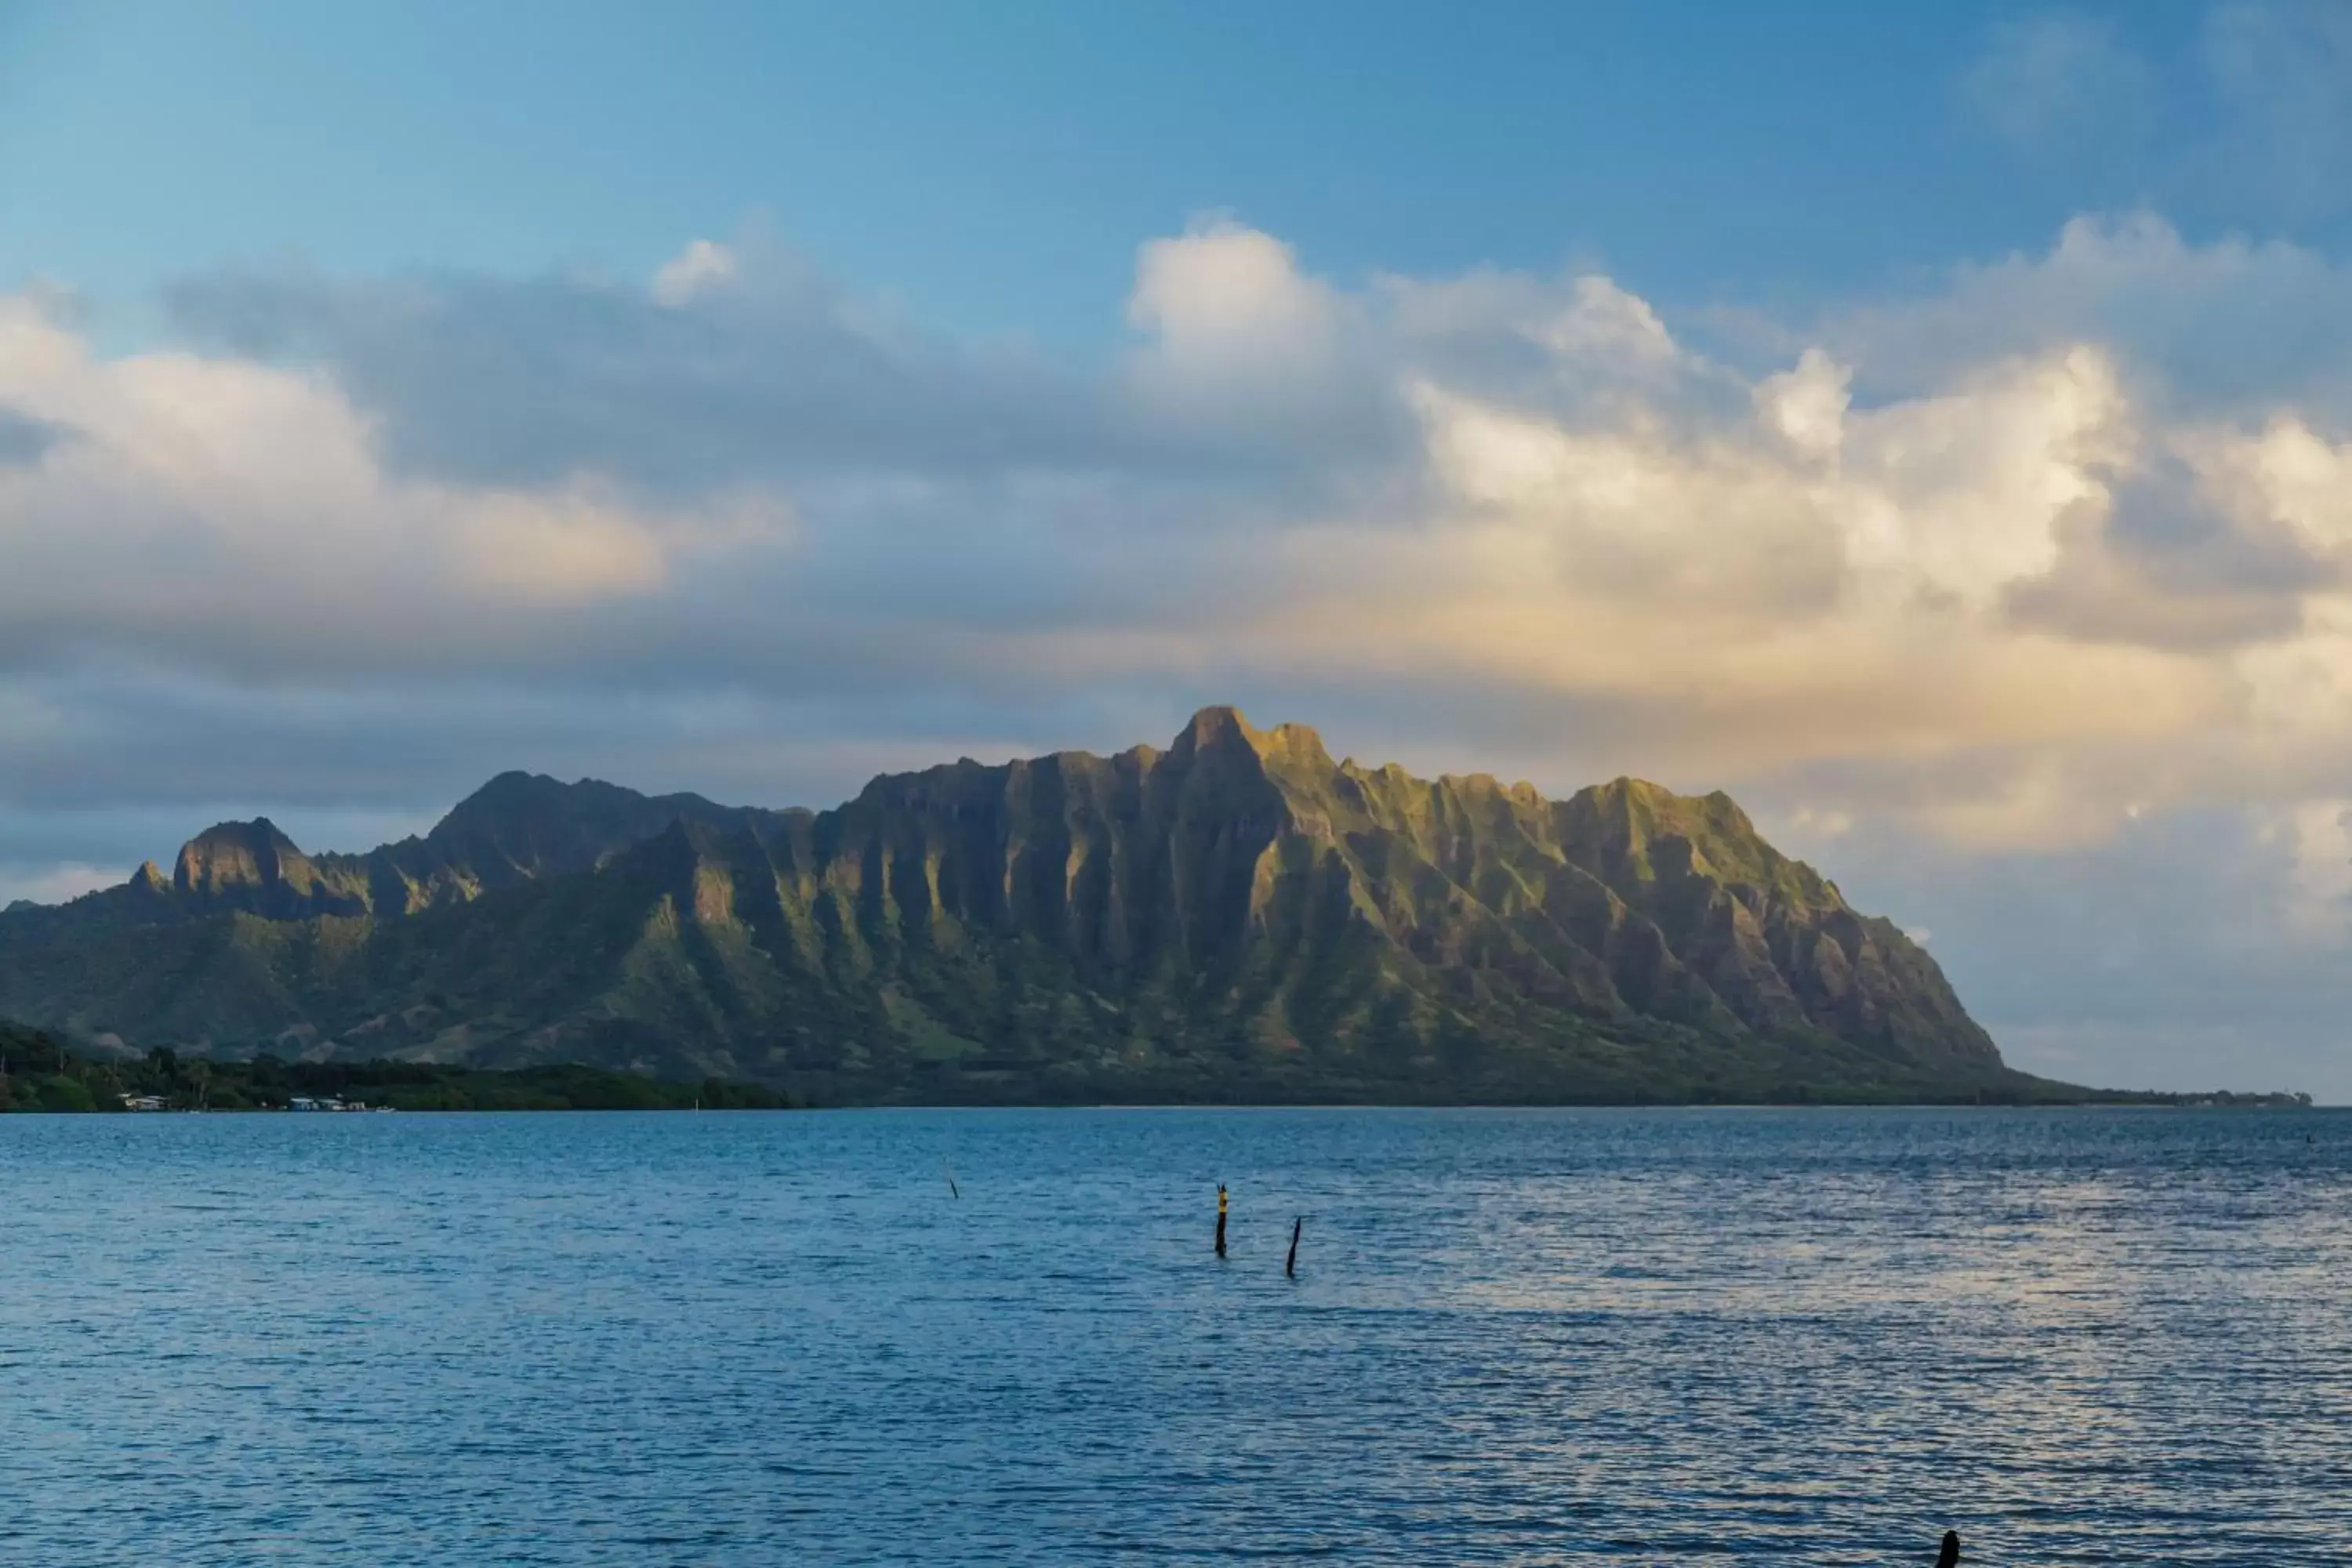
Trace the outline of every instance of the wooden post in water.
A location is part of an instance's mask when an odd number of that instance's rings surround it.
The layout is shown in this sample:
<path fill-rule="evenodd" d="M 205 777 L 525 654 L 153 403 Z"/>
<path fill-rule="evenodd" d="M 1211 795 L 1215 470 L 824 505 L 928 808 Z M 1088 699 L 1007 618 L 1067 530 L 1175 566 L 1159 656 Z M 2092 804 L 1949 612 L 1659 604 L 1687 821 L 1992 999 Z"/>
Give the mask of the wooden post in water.
<path fill-rule="evenodd" d="M 1948 1530 L 1943 1538 L 1937 1562 L 1937 1568 L 1956 1568 L 1961 1558 L 1961 1545 L 1960 1539 L 1956 1530 Z"/>
<path fill-rule="evenodd" d="M 1303 1215 L 1295 1219 L 1293 1234 L 1286 1264 L 1286 1277 L 1295 1278 L 1296 1262 L 1300 1237 L 1303 1228 Z"/>
<path fill-rule="evenodd" d="M 1215 1255 L 1222 1259 L 1227 1256 L 1226 1234 L 1228 1197 L 1225 1186 L 1220 1183 L 1218 1189 L 1218 1205 L 1214 1244 Z"/>

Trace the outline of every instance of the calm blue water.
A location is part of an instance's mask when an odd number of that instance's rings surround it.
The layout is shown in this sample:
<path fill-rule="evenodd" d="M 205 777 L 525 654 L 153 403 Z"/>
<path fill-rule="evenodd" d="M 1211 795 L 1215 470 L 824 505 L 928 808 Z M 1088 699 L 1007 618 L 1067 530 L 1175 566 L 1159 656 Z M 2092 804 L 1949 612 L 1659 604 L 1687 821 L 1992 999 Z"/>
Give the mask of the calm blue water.
<path fill-rule="evenodd" d="M 664 1116 L 0 1118 L 0 1561 L 13 1564 L 1081 1563 L 1316 1555 L 1349 1563 L 1928 1563 L 1948 1522 L 1984 1563 L 2326 1563 L 2352 1557 L 2352 1114 L 2197 1112 L 1058 1111 Z M 1217 1180 L 1234 1193 L 1230 1261 L 1209 1251 Z M 1307 1219 L 1297 1280 L 1281 1272 L 1292 1216 Z"/>

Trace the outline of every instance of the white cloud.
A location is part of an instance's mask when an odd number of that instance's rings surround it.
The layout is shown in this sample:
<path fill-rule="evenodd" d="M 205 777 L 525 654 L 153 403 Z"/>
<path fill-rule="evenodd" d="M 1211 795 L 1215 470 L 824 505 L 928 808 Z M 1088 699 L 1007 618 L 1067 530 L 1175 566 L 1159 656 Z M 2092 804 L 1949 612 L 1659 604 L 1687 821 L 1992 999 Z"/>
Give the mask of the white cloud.
<path fill-rule="evenodd" d="M 1757 388 L 1756 405 L 1767 422 L 1801 455 L 1825 459 L 1834 458 L 1843 443 L 1845 416 L 1851 405 L 1851 369 L 1837 363 L 1817 346 L 1806 349 L 1796 367 L 1767 377 Z"/>
<path fill-rule="evenodd" d="M 741 267 L 736 250 L 725 245 L 698 237 L 656 272 L 652 286 L 653 295 L 661 304 L 676 308 L 687 305 L 702 294 L 733 281 Z"/>
<path fill-rule="evenodd" d="M 1293 535 L 1286 555 L 1294 586 L 1232 638 L 1271 663 L 1484 685 L 1634 716 L 1626 743 L 1599 756 L 1575 728 L 1566 733 L 1601 769 L 1675 767 L 1710 778 L 1755 781 L 1826 759 L 1932 761 L 2012 752 L 2011 769 L 1955 771 L 1940 796 L 1907 805 L 1919 825 L 1974 842 L 2039 841 L 2106 830 L 2117 804 L 2082 793 L 2089 781 L 2049 758 L 2165 743 L 2191 726 L 2228 719 L 2233 672 L 2158 647 L 2067 638 L 2015 622 L 2006 595 L 2053 572 L 2073 535 L 2105 530 L 2115 476 L 2135 464 L 2139 438 L 2130 405 L 2103 353 L 2077 345 L 2037 359 L 1992 364 L 1936 395 L 1846 412 L 1843 370 L 1816 353 L 1753 387 L 1730 416 L 1694 419 L 1688 408 L 1620 404 L 1597 421 L 1581 403 L 1564 415 L 1479 395 L 1423 377 L 1407 384 L 1426 442 L 1426 505 L 1407 529 L 1335 519 Z"/>
<path fill-rule="evenodd" d="M 1352 373 L 1378 368 L 1351 364 L 1351 303 L 1326 282 L 1303 273 L 1290 247 L 1267 234 L 1221 219 L 1196 223 L 1181 236 L 1149 241 L 1139 250 L 1126 318 L 1144 337 L 1123 368 L 1123 398 L 1159 437 L 1200 438 L 1237 450 L 1271 447 L 1292 455 L 1331 444 L 1360 413 L 1361 384 L 1350 386 Z"/>
<path fill-rule="evenodd" d="M 2047 250 L 1959 265 L 1939 289 L 1842 310 L 1816 328 L 1833 354 L 1854 366 L 1879 396 L 1916 395 L 1993 359 L 2042 353 L 2065 343 L 2094 343 L 2117 362 L 2137 395 L 2158 400 L 2167 413 L 2261 419 L 2284 401 L 2352 401 L 2352 272 L 2309 247 L 2231 235 L 2197 245 L 2152 212 L 2077 216 Z"/>
<path fill-rule="evenodd" d="M 1327 286 L 1300 273 L 1291 247 L 1268 235 L 1225 220 L 1197 224 L 1181 237 L 1150 241 L 1141 247 L 1128 313 L 1130 322 L 1150 333 L 1158 355 L 1180 374 L 1216 378 L 1278 374 L 1318 363 L 1332 352 L 1339 328 L 1338 301 Z"/>
<path fill-rule="evenodd" d="M 1838 501 L 1850 556 L 1858 573 L 1954 595 L 1977 610 L 1986 609 L 2010 584 L 2045 574 L 2057 562 L 2060 521 L 2081 508 L 2103 512 L 2110 500 L 2105 475 L 2131 461 L 2135 444 L 2127 405 L 2105 356 L 2078 344 L 2039 361 L 1995 366 L 1950 393 L 1890 405 L 1852 417 L 1843 449 L 1846 492 Z"/>
<path fill-rule="evenodd" d="M 2177 444 L 2184 458 L 2198 472 L 2210 498 L 2242 527 L 2252 531 L 2284 526 L 2315 556 L 2336 561 L 2352 548 L 2352 444 L 2329 444 L 2295 415 L 2279 415 L 2255 434 L 2233 429 L 2184 432 Z"/>
<path fill-rule="evenodd" d="M 1602 276 L 1584 275 L 1572 279 L 1569 300 L 1542 321 L 1536 334 L 1538 341 L 1570 365 L 1609 361 L 1623 372 L 1672 367 L 1681 352 L 1648 302 L 1628 292 Z"/>
<path fill-rule="evenodd" d="M 529 489 L 465 485 L 388 473 L 380 455 L 378 428 L 326 374 L 169 352 L 102 358 L 27 298 L 0 300 L 0 404 L 70 434 L 32 460 L 0 468 L 0 611 L 19 626 L 47 626 L 79 641 L 139 644 L 152 637 L 231 642 L 264 620 L 336 640 L 468 637 L 483 618 L 546 607 L 578 608 L 661 593 L 679 562 L 714 539 L 780 541 L 788 531 L 773 504 L 637 505 L 589 472 L 558 485 Z"/>

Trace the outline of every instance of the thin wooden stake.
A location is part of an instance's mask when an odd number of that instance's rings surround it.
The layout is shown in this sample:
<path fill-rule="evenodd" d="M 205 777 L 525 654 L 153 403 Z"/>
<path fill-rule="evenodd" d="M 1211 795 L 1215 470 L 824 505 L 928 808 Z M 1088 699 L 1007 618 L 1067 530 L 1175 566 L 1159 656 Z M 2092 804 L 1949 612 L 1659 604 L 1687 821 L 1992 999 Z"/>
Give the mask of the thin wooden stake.
<path fill-rule="evenodd" d="M 1293 1234 L 1286 1264 L 1286 1277 L 1295 1279 L 1296 1264 L 1300 1237 L 1303 1227 L 1303 1215 L 1295 1219 Z"/>
<path fill-rule="evenodd" d="M 942 1166 L 952 1197 L 960 1200 L 960 1192 L 952 1173 L 951 1166 L 942 1154 Z"/>
<path fill-rule="evenodd" d="M 1215 1255 L 1221 1259 L 1227 1256 L 1226 1232 L 1228 1203 L 1228 1194 L 1224 1185 L 1220 1184 L 1218 1189 L 1218 1206 L 1214 1239 Z"/>

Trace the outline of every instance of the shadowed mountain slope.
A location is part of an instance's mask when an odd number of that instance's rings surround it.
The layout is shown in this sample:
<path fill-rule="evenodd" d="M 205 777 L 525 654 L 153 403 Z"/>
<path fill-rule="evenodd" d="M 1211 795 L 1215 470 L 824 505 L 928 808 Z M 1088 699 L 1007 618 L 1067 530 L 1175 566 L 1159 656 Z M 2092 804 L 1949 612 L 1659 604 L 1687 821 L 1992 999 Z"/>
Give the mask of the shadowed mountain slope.
<path fill-rule="evenodd" d="M 680 821 L 732 829 L 806 815 L 724 807 L 691 794 L 651 797 L 595 780 L 572 784 L 518 772 L 500 774 L 450 810 L 428 833 L 362 854 L 307 855 L 267 818 L 215 825 L 183 847 L 169 877 L 148 862 L 124 886 L 102 890 L 43 916 L 85 928 L 204 918 L 236 910 L 280 921 L 323 915 L 409 914 L 541 879 L 593 871 L 614 855 Z"/>
<path fill-rule="evenodd" d="M 266 821 L 217 827 L 189 845 L 168 881 L 153 870 L 69 906 L 0 915 L 0 1013 L 129 1044 L 334 1057 L 401 1055 L 499 1066 L 554 1060 L 753 1077 L 823 1100 L 1573 1100 L 2036 1098 L 2056 1088 L 2009 1072 L 1927 955 L 1888 921 L 1853 911 L 1832 884 L 1765 844 L 1735 804 L 1624 779 L 1559 801 L 1483 776 L 1427 779 L 1332 759 L 1309 729 L 1255 730 L 1231 709 L 1206 709 L 1170 745 L 885 776 L 832 812 L 770 812 L 505 774 L 423 837 L 360 856 L 306 857 Z"/>

